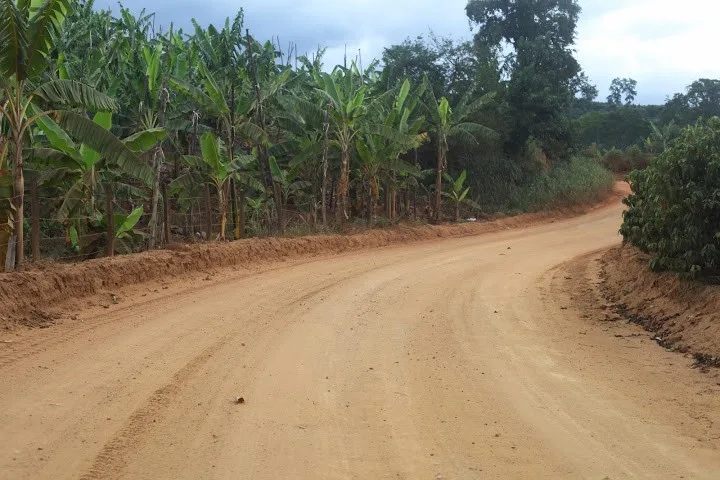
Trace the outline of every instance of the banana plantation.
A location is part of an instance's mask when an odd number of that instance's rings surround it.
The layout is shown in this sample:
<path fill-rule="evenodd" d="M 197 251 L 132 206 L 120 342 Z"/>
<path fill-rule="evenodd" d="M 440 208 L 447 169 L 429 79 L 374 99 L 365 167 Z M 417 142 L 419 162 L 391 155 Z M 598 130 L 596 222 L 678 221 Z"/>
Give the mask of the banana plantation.
<path fill-rule="evenodd" d="M 428 81 L 389 81 L 376 62 L 364 67 L 354 60 L 330 70 L 322 65 L 322 50 L 308 57 L 253 38 L 243 24 L 242 11 L 219 28 L 196 24 L 190 33 L 169 27 L 156 31 L 151 13 L 135 16 L 121 6 L 119 16 L 93 9 L 93 3 L 64 0 L 1 0 L 0 7 L 0 260 L 5 270 L 20 269 L 28 258 L 81 259 L 151 249 L 176 241 L 224 241 L 250 236 L 343 229 L 357 223 L 423 218 L 439 223 L 444 206 L 459 219 L 459 205 L 469 198 L 446 173 L 450 141 L 470 143 L 495 135 L 492 129 L 465 119 L 489 99 L 469 91 L 452 107 L 446 98 L 437 98 Z M 432 169 L 422 169 L 417 161 L 417 149 L 432 147 L 436 160 Z"/>

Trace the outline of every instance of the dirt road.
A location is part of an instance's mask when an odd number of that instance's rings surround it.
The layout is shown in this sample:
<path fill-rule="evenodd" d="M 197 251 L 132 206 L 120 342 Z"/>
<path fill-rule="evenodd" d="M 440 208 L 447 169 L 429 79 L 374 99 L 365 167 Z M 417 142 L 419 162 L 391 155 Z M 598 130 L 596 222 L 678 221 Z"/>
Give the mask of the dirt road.
<path fill-rule="evenodd" d="M 619 204 L 579 218 L 521 230 L 348 254 L 279 267 L 256 275 L 224 277 L 183 290 L 173 281 L 162 299 L 134 296 L 117 306 L 79 309 L 77 321 L 27 333 L 0 347 L 0 479 L 206 479 L 383 479 L 620 479 L 625 478 L 720 479 L 720 396 L 706 376 L 688 368 L 688 361 L 649 342 L 629 346 L 582 317 L 560 286 L 558 265 L 577 256 L 618 242 Z"/>

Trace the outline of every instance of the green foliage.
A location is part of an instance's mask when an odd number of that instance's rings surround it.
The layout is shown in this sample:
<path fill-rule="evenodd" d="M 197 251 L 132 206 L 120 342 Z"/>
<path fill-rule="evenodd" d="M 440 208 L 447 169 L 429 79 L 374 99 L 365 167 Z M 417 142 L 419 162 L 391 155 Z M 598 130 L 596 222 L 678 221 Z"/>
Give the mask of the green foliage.
<path fill-rule="evenodd" d="M 616 78 L 612 80 L 610 87 L 610 93 L 607 99 L 607 103 L 613 105 L 622 105 L 624 100 L 624 105 L 631 105 L 637 95 L 637 81 L 629 78 Z"/>
<path fill-rule="evenodd" d="M 595 160 L 582 157 L 574 157 L 570 161 L 555 166 L 548 172 L 537 173 L 524 182 L 516 183 L 511 181 L 493 180 L 480 181 L 474 191 L 480 192 L 473 200 L 486 212 L 504 212 L 513 214 L 537 211 L 549 208 L 591 203 L 599 200 L 613 188 L 614 180 L 611 173 L 600 165 Z"/>
<path fill-rule="evenodd" d="M 632 145 L 626 149 L 625 154 L 631 170 L 641 170 L 647 168 L 650 162 L 650 155 L 642 151 L 640 147 L 636 145 Z"/>
<path fill-rule="evenodd" d="M 699 123 L 683 130 L 678 140 L 651 163 L 647 169 L 634 172 L 629 176 L 633 193 L 625 200 L 628 207 L 621 230 L 624 239 L 652 256 L 651 267 L 657 270 L 667 269 L 684 273 L 697 274 L 717 271 L 720 266 L 720 235 L 717 228 L 720 223 L 720 118 L 714 117 L 705 124 Z"/>
<path fill-rule="evenodd" d="M 142 206 L 139 206 L 132 210 L 131 214 L 125 215 L 114 215 L 115 227 L 115 234 L 116 238 L 121 239 L 128 237 L 130 233 L 137 224 L 141 217 L 144 210 Z"/>
<path fill-rule="evenodd" d="M 601 157 L 601 162 L 604 167 L 610 171 L 617 174 L 624 174 L 633 170 L 644 169 L 650 164 L 651 155 L 645 152 L 638 145 L 632 145 L 624 151 L 616 148 L 608 150 Z M 596 157 L 591 155 L 591 157 Z"/>
<path fill-rule="evenodd" d="M 659 154 L 664 152 L 669 147 L 679 134 L 680 129 L 673 120 L 669 124 L 661 126 L 651 123 L 652 131 L 645 141 L 645 147 L 650 154 Z"/>
<path fill-rule="evenodd" d="M 9 78 L 14 77 L 17 82 L 39 77 L 48 66 L 46 58 L 53 45 L 52 37 L 58 34 L 63 21 L 70 8 L 70 0 L 46 0 L 42 2 L 32 2 L 21 0 L 0 0 L 0 63 L 0 77 Z"/>
<path fill-rule="evenodd" d="M 70 249 L 76 253 L 89 257 L 94 257 L 104 252 L 107 243 L 108 229 L 108 215 L 97 212 L 92 216 L 84 227 L 82 236 L 78 231 L 78 227 L 74 225 L 69 228 Z M 144 242 L 146 235 L 141 231 L 135 228 L 143 214 L 143 206 L 135 207 L 129 214 L 120 214 L 116 213 L 112 215 L 114 226 L 115 240 L 114 244 L 116 253 L 124 254 L 131 253 Z"/>
<path fill-rule="evenodd" d="M 600 158 L 600 148 L 644 142 L 653 155 L 671 143 L 660 122 L 657 136 L 647 120 L 659 116 L 649 108 L 634 116 L 634 107 L 597 107 L 597 89 L 580 70 L 572 51 L 579 8 L 575 0 L 471 0 L 466 12 L 478 29 L 475 42 L 429 36 L 386 48 L 383 64 L 323 66 L 321 49 L 314 58 L 292 57 L 271 42 L 262 43 L 246 34 L 243 11 L 218 26 L 203 26 L 193 20 L 189 31 L 155 27 L 154 13 L 133 12 L 121 5 L 115 13 L 95 9 L 92 0 L 0 0 L 0 168 L 15 206 L 7 208 L 15 226 L 24 226 L 22 195 L 12 195 L 10 179 L 23 186 L 23 176 L 38 180 L 42 218 L 53 218 L 52 226 L 39 225 L 63 244 L 70 236 L 83 254 L 101 254 L 107 222 L 114 221 L 119 251 L 136 251 L 143 243 L 142 230 L 153 232 L 149 247 L 158 240 L 161 185 L 167 185 L 171 227 L 196 231 L 206 225 L 224 240 L 229 219 L 235 236 L 268 234 L 275 228 L 313 229 L 323 217 L 322 231 L 331 231 L 364 215 L 373 226 L 382 206 L 387 225 L 417 213 L 409 206 L 432 200 L 436 219 L 441 218 L 443 189 L 456 207 L 465 204 L 486 209 L 525 210 L 581 198 L 608 177 L 598 162 L 567 161 L 576 147 L 575 126 L 580 126 L 581 136 L 600 145 L 592 157 Z M 590 116 L 574 124 L 569 117 L 572 112 L 615 111 L 598 123 Z M 632 166 L 644 165 L 644 152 L 627 151 Z M 696 91 L 685 103 L 704 107 Z M 151 202 L 147 219 L 135 205 Z M 694 90 L 713 89 L 709 82 Z"/>
<path fill-rule="evenodd" d="M 505 94 L 510 125 L 508 129 L 505 150 L 511 158 L 520 158 L 529 139 L 533 139 L 550 160 L 568 160 L 574 149 L 573 130 L 568 118 L 568 114 L 574 95 L 573 87 L 581 71 L 572 49 L 575 37 L 575 31 L 580 8 L 576 0 L 470 0 L 465 9 L 471 22 L 478 27 L 475 39 L 477 44 L 484 44 L 497 52 L 509 45 L 512 51 L 505 57 L 504 68 L 510 75 Z"/>
<path fill-rule="evenodd" d="M 632 170 L 631 163 L 623 151 L 619 149 L 612 149 L 603 154 L 602 161 L 603 166 L 613 173 L 620 174 L 626 173 Z"/>
<path fill-rule="evenodd" d="M 686 126 L 695 123 L 698 118 L 710 119 L 713 116 L 720 116 L 720 80 L 703 78 L 694 82 L 688 87 L 686 93 L 678 93 L 668 100 L 664 108 L 660 119 L 663 124 L 667 124 L 673 121 L 681 126 Z"/>
<path fill-rule="evenodd" d="M 382 58 L 384 66 L 382 81 L 390 87 L 408 79 L 415 85 L 419 85 L 426 76 L 431 87 L 438 96 L 445 97 L 456 103 L 468 89 L 478 86 L 483 93 L 497 89 L 500 77 L 499 66 L 496 58 L 478 46 L 469 41 L 456 41 L 452 39 L 439 37 L 430 32 L 428 40 L 420 36 L 413 40 L 409 38 L 400 44 L 393 45 L 384 49 Z"/>
<path fill-rule="evenodd" d="M 648 119 L 647 113 L 643 108 L 632 107 L 623 107 L 602 111 L 593 111 L 584 114 L 577 119 L 578 140 L 581 145 L 588 146 L 594 143 L 604 148 L 617 148 L 624 149 L 632 145 L 641 145 L 646 137 L 651 134 L 651 123 Z"/>

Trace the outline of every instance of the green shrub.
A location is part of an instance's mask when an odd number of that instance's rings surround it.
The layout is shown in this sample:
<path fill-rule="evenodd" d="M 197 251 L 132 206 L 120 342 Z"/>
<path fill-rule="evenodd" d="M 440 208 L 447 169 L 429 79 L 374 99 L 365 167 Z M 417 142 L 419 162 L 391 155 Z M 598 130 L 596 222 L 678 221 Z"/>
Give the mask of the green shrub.
<path fill-rule="evenodd" d="M 625 201 L 629 208 L 625 214 L 621 232 L 625 240 L 652 255 L 651 267 L 695 274 L 705 271 L 716 271 L 720 265 L 720 118 L 714 117 L 705 125 L 699 123 L 683 130 L 679 139 L 661 155 L 657 157 L 647 169 L 632 172 L 629 177 L 633 193 Z"/>
<path fill-rule="evenodd" d="M 581 155 L 585 157 L 597 160 L 601 160 L 603 156 L 602 151 L 596 143 L 592 143 L 592 144 L 581 151 Z"/>
<path fill-rule="evenodd" d="M 618 149 L 611 149 L 602 157 L 602 163 L 604 167 L 614 173 L 626 173 L 633 169 L 632 168 L 629 160 L 623 151 Z"/>
<path fill-rule="evenodd" d="M 628 147 L 625 151 L 625 157 L 629 163 L 630 169 L 635 170 L 640 170 L 644 169 L 648 167 L 650 158 L 649 155 L 642 151 L 641 147 L 635 145 Z"/>

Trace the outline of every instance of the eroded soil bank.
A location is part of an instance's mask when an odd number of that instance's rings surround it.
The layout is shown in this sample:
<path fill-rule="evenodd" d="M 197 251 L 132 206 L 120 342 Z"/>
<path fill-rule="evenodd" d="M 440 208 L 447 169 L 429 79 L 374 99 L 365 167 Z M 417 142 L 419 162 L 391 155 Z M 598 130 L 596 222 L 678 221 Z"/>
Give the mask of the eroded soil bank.
<path fill-rule="evenodd" d="M 619 338 L 639 337 L 658 344 L 662 347 L 686 356 L 695 368 L 720 367 L 720 286 L 682 279 L 671 273 L 655 273 L 648 268 L 649 257 L 630 245 L 618 245 L 613 247 L 574 259 L 562 267 L 566 290 L 571 293 L 573 302 L 584 312 L 584 318 L 605 322 L 605 328 Z M 638 324 L 647 333 L 633 333 L 621 332 L 627 323 Z"/>
<path fill-rule="evenodd" d="M 369 230 L 346 235 L 322 235 L 292 238 L 256 238 L 226 243 L 212 243 L 177 245 L 172 248 L 110 258 L 102 258 L 74 264 L 45 264 L 33 267 L 26 271 L 0 275 L 0 326 L 7 328 L 47 326 L 52 323 L 58 311 L 68 304 L 87 297 L 105 294 L 111 296 L 124 287 L 211 271 L 227 267 L 241 267 L 256 271 L 285 261 L 443 238 L 477 235 L 549 222 L 579 215 L 614 204 L 627 190 L 627 184 L 618 181 L 614 192 L 598 205 L 573 207 L 554 211 L 533 213 L 481 222 L 435 226 L 429 225 L 404 225 L 383 229 Z"/>
<path fill-rule="evenodd" d="M 610 249 L 602 255 L 600 276 L 602 280 L 600 288 L 613 311 L 629 318 L 654 334 L 654 339 L 663 346 L 684 353 L 692 354 L 698 364 L 720 366 L 720 286 L 682 279 L 671 273 L 655 273 L 648 268 L 648 257 L 629 245 Z"/>

